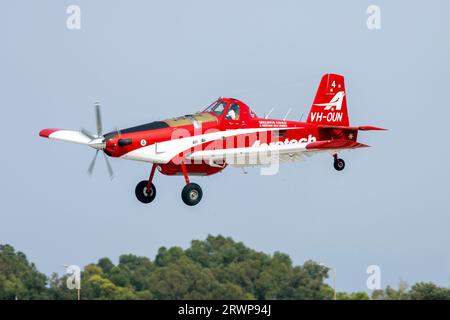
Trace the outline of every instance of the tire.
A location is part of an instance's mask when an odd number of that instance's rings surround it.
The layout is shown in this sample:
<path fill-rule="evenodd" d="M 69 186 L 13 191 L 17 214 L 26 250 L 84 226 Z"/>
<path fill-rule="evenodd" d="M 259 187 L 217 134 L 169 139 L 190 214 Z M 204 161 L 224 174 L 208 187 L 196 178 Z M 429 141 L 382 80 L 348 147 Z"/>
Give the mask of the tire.
<path fill-rule="evenodd" d="M 151 202 L 155 199 L 156 195 L 156 189 L 153 183 L 152 183 L 150 188 L 150 192 L 147 192 L 147 188 L 148 182 L 149 181 L 145 180 L 138 183 L 135 189 L 135 194 L 137 199 L 141 202 L 146 204 Z"/>
<path fill-rule="evenodd" d="M 188 183 L 183 189 L 181 195 L 183 201 L 186 205 L 190 206 L 194 206 L 198 204 L 201 201 L 202 197 L 202 190 L 200 186 L 198 184 L 194 183 Z"/>
<path fill-rule="evenodd" d="M 338 158 L 334 160 L 334 168 L 338 171 L 342 171 L 345 167 L 345 163 L 343 159 Z"/>

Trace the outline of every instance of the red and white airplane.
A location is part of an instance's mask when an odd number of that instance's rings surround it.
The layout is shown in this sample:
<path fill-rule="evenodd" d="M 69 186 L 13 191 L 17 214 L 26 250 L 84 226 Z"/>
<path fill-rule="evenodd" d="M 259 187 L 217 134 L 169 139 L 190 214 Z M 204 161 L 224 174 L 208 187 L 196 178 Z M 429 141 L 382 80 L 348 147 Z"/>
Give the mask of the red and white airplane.
<path fill-rule="evenodd" d="M 190 176 L 207 176 L 220 172 L 228 165 L 243 167 L 272 164 L 287 161 L 298 161 L 319 152 L 329 152 L 334 158 L 334 168 L 339 171 L 344 170 L 345 162 L 337 156 L 339 151 L 366 147 L 368 146 L 357 141 L 358 131 L 385 130 L 371 126 L 350 126 L 348 117 L 344 76 L 326 73 L 322 78 L 315 98 L 306 122 L 265 118 L 260 118 L 242 101 L 231 98 L 220 98 L 202 112 L 151 123 L 103 134 L 99 105 L 96 106 L 97 134 L 92 134 L 85 130 L 75 131 L 56 129 L 44 129 L 38 134 L 42 137 L 86 145 L 98 150 L 87 172 L 92 173 L 97 155 L 101 149 L 107 156 L 152 163 L 149 179 L 139 182 L 135 189 L 136 198 L 143 203 L 150 203 L 155 199 L 156 189 L 153 180 L 156 169 L 164 175 L 183 175 L 186 183 L 182 191 L 182 199 L 189 207 L 198 204 L 202 198 L 202 190 L 199 185 L 190 181 Z M 105 156 L 109 173 L 113 175 L 112 169 L 107 157 Z"/>

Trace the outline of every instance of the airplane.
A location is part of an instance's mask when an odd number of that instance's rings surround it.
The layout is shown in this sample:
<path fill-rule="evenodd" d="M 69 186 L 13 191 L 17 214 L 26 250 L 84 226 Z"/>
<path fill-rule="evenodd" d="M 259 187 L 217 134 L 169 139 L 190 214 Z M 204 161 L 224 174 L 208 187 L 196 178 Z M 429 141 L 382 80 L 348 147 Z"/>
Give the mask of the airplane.
<path fill-rule="evenodd" d="M 191 176 L 208 176 L 218 173 L 230 165 L 235 167 L 266 166 L 281 162 L 299 161 L 317 153 L 326 152 L 332 154 L 334 168 L 341 172 L 345 167 L 345 161 L 337 156 L 340 151 L 369 147 L 357 141 L 358 131 L 387 130 L 382 128 L 371 126 L 350 126 L 347 106 L 344 76 L 335 74 L 325 74 L 321 80 L 306 122 L 281 119 L 259 118 L 247 104 L 235 98 L 219 98 L 201 112 L 149 123 L 103 134 L 101 115 L 99 103 L 95 104 L 97 132 L 93 134 L 84 129 L 76 131 L 48 128 L 40 131 L 41 137 L 86 145 L 95 149 L 96 153 L 87 172 L 92 173 L 99 150 L 103 151 L 110 176 L 114 175 L 107 156 L 144 162 L 152 164 L 149 178 L 138 183 L 135 189 L 136 198 L 143 203 L 150 203 L 156 198 L 156 188 L 153 182 L 156 169 L 165 176 L 182 175 L 185 181 L 181 196 L 184 203 L 189 206 L 197 205 L 203 197 L 203 191 L 199 185 L 191 181 Z"/>

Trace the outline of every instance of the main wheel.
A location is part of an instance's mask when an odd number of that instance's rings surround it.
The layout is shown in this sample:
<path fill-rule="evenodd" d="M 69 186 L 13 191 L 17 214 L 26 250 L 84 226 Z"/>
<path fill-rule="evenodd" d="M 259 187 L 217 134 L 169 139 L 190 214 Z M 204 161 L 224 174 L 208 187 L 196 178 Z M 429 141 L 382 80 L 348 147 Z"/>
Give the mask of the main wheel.
<path fill-rule="evenodd" d="M 202 190 L 200 186 L 198 184 L 194 183 L 189 183 L 183 188 L 181 196 L 184 203 L 189 206 L 193 206 L 199 203 L 202 198 Z"/>
<path fill-rule="evenodd" d="M 338 171 L 342 171 L 345 167 L 345 163 L 343 159 L 337 158 L 334 161 L 334 168 Z"/>
<path fill-rule="evenodd" d="M 135 189 L 135 194 L 138 200 L 143 203 L 149 203 L 153 201 L 155 199 L 156 195 L 156 189 L 153 183 L 151 185 L 150 190 L 148 190 L 148 181 L 145 180 L 138 183 Z"/>

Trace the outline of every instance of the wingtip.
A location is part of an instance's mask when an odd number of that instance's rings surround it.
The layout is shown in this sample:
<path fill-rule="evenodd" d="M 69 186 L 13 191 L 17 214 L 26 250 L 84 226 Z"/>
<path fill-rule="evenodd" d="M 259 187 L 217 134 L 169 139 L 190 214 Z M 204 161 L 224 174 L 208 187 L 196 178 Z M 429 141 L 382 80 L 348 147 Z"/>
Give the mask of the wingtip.
<path fill-rule="evenodd" d="M 48 128 L 44 129 L 39 132 L 39 136 L 40 136 L 44 138 L 49 138 L 50 135 L 55 132 L 60 130 L 61 129 L 51 128 Z"/>

